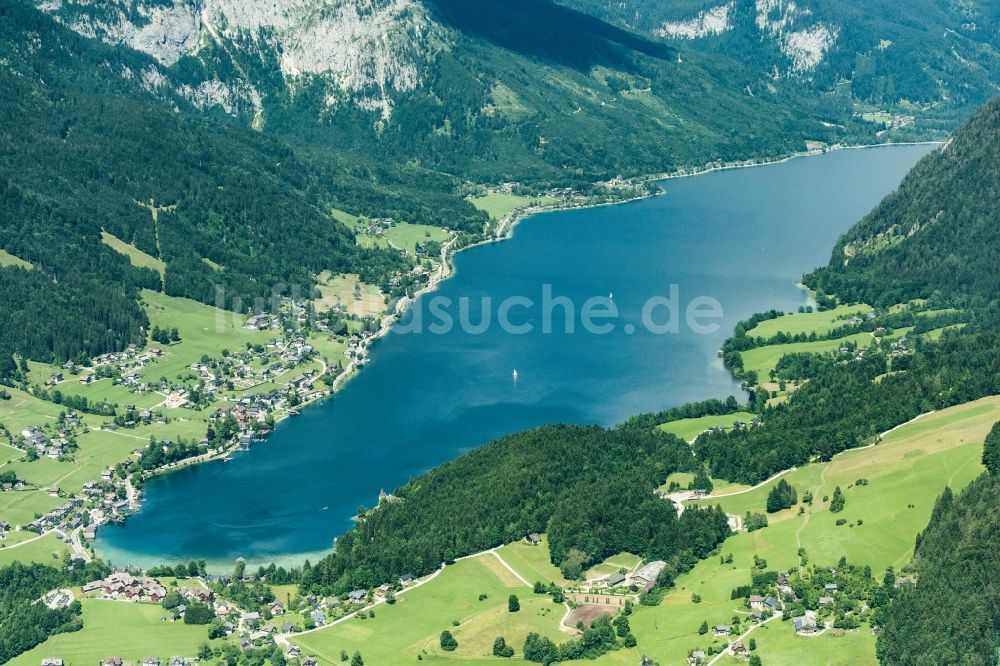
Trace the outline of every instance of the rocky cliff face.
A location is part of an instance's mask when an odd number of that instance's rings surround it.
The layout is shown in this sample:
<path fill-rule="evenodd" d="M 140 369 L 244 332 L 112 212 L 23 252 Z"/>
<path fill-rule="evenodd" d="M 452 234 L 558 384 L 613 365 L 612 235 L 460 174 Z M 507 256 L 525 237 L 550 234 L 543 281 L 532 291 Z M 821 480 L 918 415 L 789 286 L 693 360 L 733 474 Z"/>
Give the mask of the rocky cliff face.
<path fill-rule="evenodd" d="M 177 67 L 186 58 L 205 60 L 208 52 L 221 51 L 237 70 L 225 75 L 216 67 L 187 68 L 204 71 L 201 80 L 180 83 L 176 89 L 202 108 L 217 106 L 232 114 L 247 106 L 260 116 L 266 104 L 267 91 L 256 90 L 253 78 L 238 70 L 242 61 L 271 63 L 289 88 L 304 79 L 321 79 L 328 84 L 327 104 L 334 105 L 347 101 L 389 116 L 394 95 L 414 90 L 422 81 L 428 57 L 427 42 L 433 25 L 422 5 L 412 0 L 46 0 L 37 5 L 77 32 L 113 44 L 124 44 L 153 56 L 164 68 Z"/>

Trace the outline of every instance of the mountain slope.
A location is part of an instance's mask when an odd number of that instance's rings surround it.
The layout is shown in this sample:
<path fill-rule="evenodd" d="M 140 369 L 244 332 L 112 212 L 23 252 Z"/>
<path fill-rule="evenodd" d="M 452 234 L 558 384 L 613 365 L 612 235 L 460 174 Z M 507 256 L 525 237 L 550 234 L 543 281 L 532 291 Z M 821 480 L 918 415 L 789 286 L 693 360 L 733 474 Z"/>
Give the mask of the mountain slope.
<path fill-rule="evenodd" d="M 909 121 L 908 116 L 916 116 L 917 128 L 932 129 L 960 118 L 1000 90 L 1000 8 L 984 0 L 919 0 L 902 4 L 892 0 L 875 0 L 864 5 L 848 0 L 686 0 L 648 2 L 637 0 L 560 0 L 565 4 L 644 34 L 659 36 L 674 46 L 684 44 L 710 54 L 737 54 L 754 70 L 791 83 L 797 90 L 848 95 L 857 103 L 859 113 L 877 108 L 893 112 L 896 118 L 888 119 L 889 137 Z"/>
<path fill-rule="evenodd" d="M 849 300 L 885 306 L 920 298 L 937 297 L 945 301 L 988 302 L 995 299 L 1000 282 L 995 268 L 1000 265 L 999 216 L 995 203 L 1000 197 L 1000 98 L 988 103 L 940 149 L 922 160 L 905 179 L 900 188 L 838 242 L 829 266 L 806 278 L 806 284 L 819 291 Z"/>
<path fill-rule="evenodd" d="M 444 217 L 453 228 L 480 232 L 485 217 L 453 194 L 454 180 L 409 167 L 379 166 L 357 158 L 327 152 L 303 157 L 281 142 L 224 122 L 206 119 L 179 95 L 147 90 L 157 71 L 149 56 L 107 47 L 67 30 L 33 9 L 16 3 L 0 6 L 0 80 L 6 100 L 0 111 L 0 248 L 34 265 L 32 272 L 10 267 L 0 269 L 0 281 L 9 286 L 0 302 L 5 321 L 18 323 L 0 334 L 1 349 L 41 361 L 95 354 L 141 340 L 145 317 L 136 302 L 139 288 L 147 287 L 244 310 L 277 290 L 307 294 L 318 271 L 357 272 L 370 282 L 381 283 L 407 263 L 395 252 L 360 249 L 352 232 L 328 215 L 331 205 L 361 213 L 436 224 Z M 100 241 L 103 229 L 166 263 L 163 279 L 152 270 L 135 268 Z M 161 210 L 153 217 L 150 202 Z"/>
<path fill-rule="evenodd" d="M 717 161 L 779 155 L 804 148 L 806 140 L 833 142 L 846 138 L 869 138 L 862 126 L 835 127 L 815 106 L 728 57 L 681 54 L 662 43 L 635 35 L 548 1 L 499 3 L 488 0 L 366 0 L 282 0 L 276 5 L 255 0 L 140 1 L 99 3 L 67 0 L 40 5 L 78 33 L 142 50 L 157 59 L 155 79 L 202 109 L 230 114 L 255 127 L 301 143 L 335 147 L 385 159 L 403 159 L 478 181 L 522 180 L 539 184 L 584 184 L 622 174 L 636 175 Z"/>
<path fill-rule="evenodd" d="M 1000 564 L 996 539 L 998 525 L 996 508 L 1000 500 L 1000 484 L 995 477 L 985 474 L 956 497 L 948 488 L 937 501 L 930 523 L 917 539 L 914 564 L 918 577 L 915 586 L 903 585 L 885 614 L 883 630 L 878 639 L 878 656 L 881 664 L 995 664 L 1000 628 L 1000 599 L 994 582 L 996 569 Z"/>

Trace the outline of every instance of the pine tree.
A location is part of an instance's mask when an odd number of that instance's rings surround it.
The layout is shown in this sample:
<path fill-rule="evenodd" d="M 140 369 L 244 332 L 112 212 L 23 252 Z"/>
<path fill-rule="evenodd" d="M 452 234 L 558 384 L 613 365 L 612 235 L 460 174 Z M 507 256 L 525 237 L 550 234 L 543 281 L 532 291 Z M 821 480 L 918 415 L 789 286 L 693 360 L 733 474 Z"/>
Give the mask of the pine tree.
<path fill-rule="evenodd" d="M 835 489 L 830 505 L 830 511 L 834 514 L 843 510 L 845 503 L 845 498 L 839 485 Z"/>

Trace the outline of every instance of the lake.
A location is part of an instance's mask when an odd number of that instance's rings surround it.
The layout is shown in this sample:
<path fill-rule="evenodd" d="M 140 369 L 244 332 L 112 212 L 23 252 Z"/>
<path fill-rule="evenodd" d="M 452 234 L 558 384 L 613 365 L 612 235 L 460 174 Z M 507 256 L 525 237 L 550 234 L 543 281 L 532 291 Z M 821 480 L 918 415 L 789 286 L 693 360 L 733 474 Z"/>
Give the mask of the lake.
<path fill-rule="evenodd" d="M 664 195 L 622 205 L 539 214 L 520 223 L 509 241 L 476 247 L 455 257 L 455 275 L 416 303 L 404 325 L 371 347 L 371 362 L 335 396 L 282 423 L 268 440 L 229 460 L 191 467 L 149 480 L 141 510 L 124 525 L 101 528 L 96 546 L 101 557 L 119 566 L 206 559 L 215 570 L 227 570 L 238 556 L 255 564 L 273 561 L 289 564 L 318 558 L 348 526 L 359 505 L 373 506 L 381 488 L 390 491 L 416 475 L 499 436 L 541 424 L 559 422 L 613 425 L 635 414 L 707 398 L 739 395 L 739 387 L 723 368 L 716 352 L 736 323 L 756 312 L 773 308 L 792 311 L 808 303 L 797 283 L 803 273 L 826 262 L 836 239 L 897 186 L 905 174 L 933 146 L 900 146 L 840 151 L 763 167 L 716 172 L 662 183 Z M 468 325 L 441 326 L 444 313 L 457 321 L 464 308 Z M 617 310 L 617 317 L 583 317 L 585 308 L 592 316 Z M 418 315 L 423 332 L 402 332 L 415 327 Z"/>

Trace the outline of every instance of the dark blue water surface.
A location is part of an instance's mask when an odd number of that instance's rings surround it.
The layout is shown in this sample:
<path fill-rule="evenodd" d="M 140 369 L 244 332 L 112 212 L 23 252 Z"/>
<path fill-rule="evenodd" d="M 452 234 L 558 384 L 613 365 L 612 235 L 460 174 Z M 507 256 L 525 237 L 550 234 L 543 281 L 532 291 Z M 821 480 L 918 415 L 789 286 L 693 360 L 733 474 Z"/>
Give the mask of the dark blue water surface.
<path fill-rule="evenodd" d="M 449 333 L 391 334 L 373 346 L 370 364 L 336 396 L 281 424 L 270 439 L 229 462 L 212 462 L 156 478 L 147 483 L 142 510 L 122 527 L 102 528 L 97 544 L 99 554 L 115 563 L 151 564 L 200 558 L 221 569 L 241 555 L 251 562 L 297 562 L 329 549 L 335 536 L 346 529 L 359 504 L 373 505 L 381 488 L 392 489 L 420 473 L 499 436 L 541 424 L 557 422 L 615 424 L 634 414 L 739 391 L 715 355 L 736 321 L 769 308 L 793 310 L 807 302 L 796 284 L 803 273 L 825 262 L 836 239 L 897 186 L 906 172 L 931 147 L 906 146 L 842 151 L 766 167 L 727 171 L 664 182 L 665 195 L 624 205 L 537 215 L 518 225 L 512 240 L 471 249 L 455 257 L 456 274 L 416 304 L 425 326 L 433 320 L 428 305 L 434 298 L 470 298 L 471 322 L 480 323 L 482 298 L 491 297 L 493 325 L 479 335 L 456 326 Z M 717 300 L 724 315 L 715 334 L 696 333 L 683 321 L 677 333 L 659 334 L 645 330 L 640 313 L 649 298 L 670 296 L 670 285 L 678 285 L 681 318 L 692 299 L 704 296 Z M 584 332 L 579 311 L 594 296 L 607 305 L 610 294 L 620 313 L 610 334 Z M 545 334 L 541 327 L 543 285 L 556 297 L 567 296 L 577 308 L 574 333 L 565 333 L 564 310 L 557 309 L 552 333 Z M 535 323 L 535 331 L 524 335 L 506 332 L 494 322 L 501 302 L 512 295 L 532 299 L 536 308 L 513 307 L 511 323 Z M 662 324 L 668 311 L 658 306 L 653 319 Z"/>

